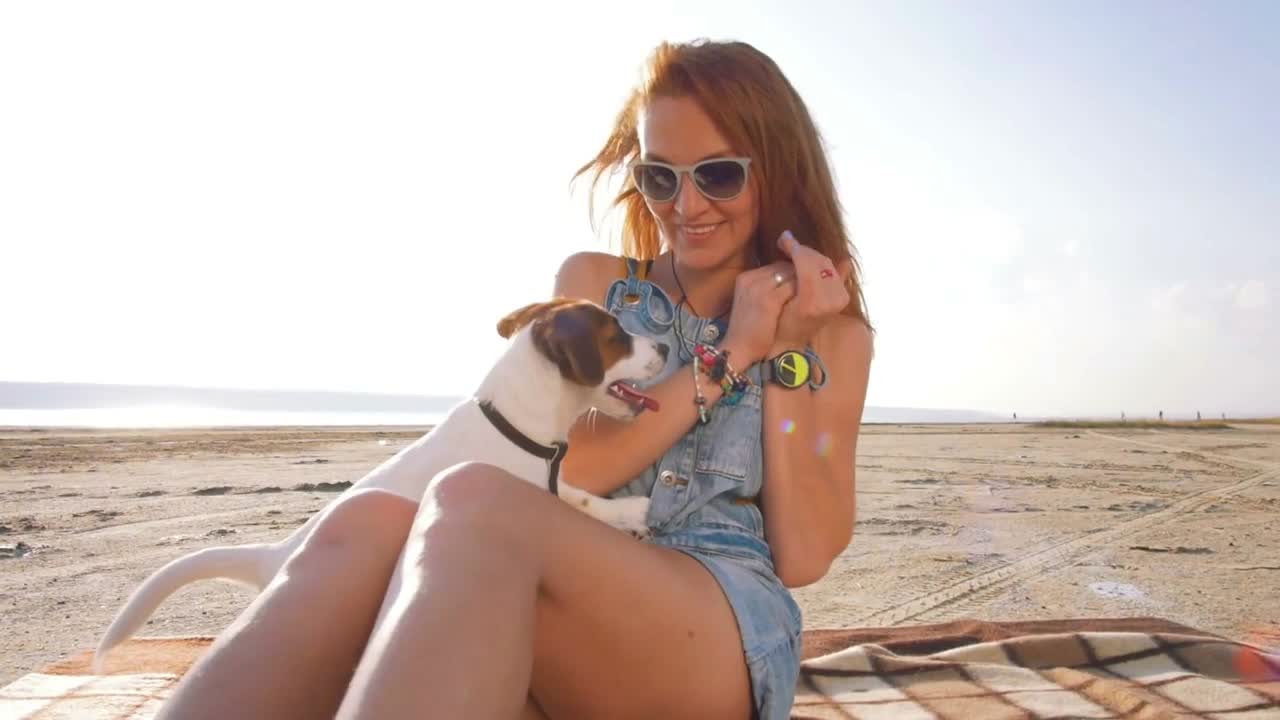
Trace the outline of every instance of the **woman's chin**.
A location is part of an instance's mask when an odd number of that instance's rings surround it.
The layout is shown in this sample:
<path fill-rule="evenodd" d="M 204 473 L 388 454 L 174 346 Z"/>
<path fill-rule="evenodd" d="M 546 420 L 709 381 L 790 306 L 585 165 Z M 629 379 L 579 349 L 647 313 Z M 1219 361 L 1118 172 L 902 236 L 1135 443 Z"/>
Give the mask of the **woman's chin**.
<path fill-rule="evenodd" d="M 722 241 L 714 243 L 708 242 L 700 242 L 700 238 L 691 242 L 683 239 L 675 244 L 674 248 L 676 258 L 682 266 L 691 270 L 706 271 L 715 270 L 730 265 L 740 265 L 739 260 L 746 256 L 746 244 L 737 247 L 729 245 Z"/>

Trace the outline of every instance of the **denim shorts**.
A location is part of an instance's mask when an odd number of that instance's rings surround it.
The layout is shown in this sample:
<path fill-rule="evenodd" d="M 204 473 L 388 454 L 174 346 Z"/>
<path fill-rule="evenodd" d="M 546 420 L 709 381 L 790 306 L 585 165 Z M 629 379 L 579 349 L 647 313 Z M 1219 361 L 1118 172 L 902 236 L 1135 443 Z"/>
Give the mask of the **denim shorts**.
<path fill-rule="evenodd" d="M 734 527 L 702 524 L 654 537 L 651 542 L 685 553 L 701 563 L 716 579 L 733 609 L 742 640 L 757 718 L 761 720 L 784 720 L 790 716 L 800 666 L 802 618 L 800 609 L 774 573 L 767 545 L 759 538 Z"/>

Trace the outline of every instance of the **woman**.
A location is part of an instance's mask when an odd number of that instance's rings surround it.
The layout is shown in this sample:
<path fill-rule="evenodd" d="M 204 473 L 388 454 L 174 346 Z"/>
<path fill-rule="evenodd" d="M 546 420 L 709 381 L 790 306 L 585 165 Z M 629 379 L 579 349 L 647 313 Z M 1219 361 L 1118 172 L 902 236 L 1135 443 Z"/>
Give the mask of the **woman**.
<path fill-rule="evenodd" d="M 186 677 L 166 709 L 168 717 L 569 718 L 783 718 L 790 709 L 799 661 L 801 613 L 786 589 L 818 581 L 850 541 L 854 520 L 854 458 L 873 345 L 854 262 L 821 142 L 801 100 L 771 59 L 745 43 L 660 45 L 600 154 L 579 173 L 604 174 L 627 166 L 630 180 L 616 201 L 625 211 L 624 248 L 632 263 L 606 254 L 577 253 L 562 264 L 554 292 L 606 303 L 631 330 L 660 337 L 672 347 L 666 372 L 646 390 L 663 408 L 627 424 L 596 417 L 574 429 L 562 472 L 577 485 L 602 495 L 649 494 L 652 541 L 640 542 L 574 510 L 546 492 L 485 465 L 464 466 L 437 478 L 419 506 L 379 491 L 356 493 L 335 506 L 275 580 Z M 405 584 L 376 634 L 369 637 L 402 546 Z"/>

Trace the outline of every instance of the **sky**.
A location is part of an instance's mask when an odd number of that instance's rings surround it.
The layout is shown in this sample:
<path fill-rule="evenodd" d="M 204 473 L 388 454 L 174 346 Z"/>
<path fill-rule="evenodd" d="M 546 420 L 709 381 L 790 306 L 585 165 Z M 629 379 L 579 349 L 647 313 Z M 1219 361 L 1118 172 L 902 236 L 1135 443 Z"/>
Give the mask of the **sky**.
<path fill-rule="evenodd" d="M 867 404 L 1047 415 L 1280 414 L 1280 74 L 1280 4 L 1268 2 L 671 2 L 425 3 L 131 2 L 0 3 L 0 380 L 122 383 L 456 395 L 471 391 L 503 346 L 494 325 L 505 312 L 549 294 L 558 264 L 572 251 L 612 249 L 609 234 L 592 232 L 584 192 L 571 192 L 570 177 L 600 146 L 648 51 L 660 40 L 745 39 L 774 58 L 803 96 L 824 135 L 863 270 L 869 310 L 878 334 Z"/>

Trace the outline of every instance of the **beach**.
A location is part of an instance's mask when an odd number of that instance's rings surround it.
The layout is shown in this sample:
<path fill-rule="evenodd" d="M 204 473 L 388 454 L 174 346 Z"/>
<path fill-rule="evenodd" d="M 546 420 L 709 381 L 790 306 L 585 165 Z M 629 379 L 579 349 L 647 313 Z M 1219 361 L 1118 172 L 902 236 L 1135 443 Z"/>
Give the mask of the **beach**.
<path fill-rule="evenodd" d="M 853 541 L 821 582 L 794 591 L 809 629 L 931 623 L 962 618 L 997 620 L 1156 616 L 1236 639 L 1280 646 L 1280 424 L 1233 424 L 1222 430 L 1045 427 L 1028 425 L 864 425 L 858 456 L 858 521 Z M 73 652 L 91 647 L 137 583 L 168 560 L 205 546 L 278 540 L 336 497 L 340 490 L 420 435 L 422 429 L 361 427 L 179 430 L 0 429 L 0 606 L 7 621 L 0 637 L 0 685 Z M 249 603 L 251 593 L 229 583 L 203 582 L 182 590 L 159 609 L 141 634 L 150 636 L 217 634 Z"/>

